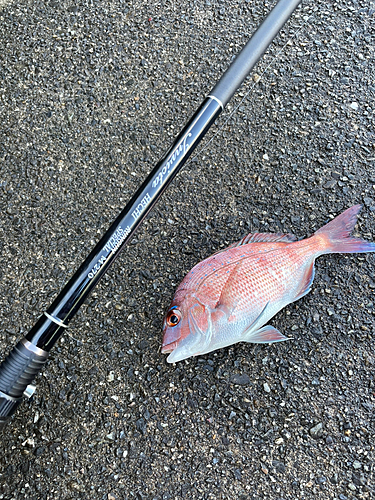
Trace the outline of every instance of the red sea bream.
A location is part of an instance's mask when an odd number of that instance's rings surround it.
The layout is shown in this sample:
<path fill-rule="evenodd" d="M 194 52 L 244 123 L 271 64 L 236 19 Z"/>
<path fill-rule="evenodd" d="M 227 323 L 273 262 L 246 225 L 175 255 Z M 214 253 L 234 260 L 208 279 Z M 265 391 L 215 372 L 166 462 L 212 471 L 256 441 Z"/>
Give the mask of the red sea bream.
<path fill-rule="evenodd" d="M 316 258 L 324 254 L 333 253 L 375 252 L 375 244 L 351 236 L 361 206 L 357 205 L 348 209 L 319 230 L 309 238 L 299 241 L 291 234 L 274 234 L 262 233 L 250 234 L 238 242 L 206 259 L 194 267 L 186 276 L 178 288 L 164 321 L 162 353 L 170 353 L 167 361 L 172 363 L 194 356 L 201 355 L 238 342 L 269 343 L 289 340 L 282 333 L 267 323 L 282 308 L 304 296 L 310 291 L 314 276 L 314 263 Z"/>

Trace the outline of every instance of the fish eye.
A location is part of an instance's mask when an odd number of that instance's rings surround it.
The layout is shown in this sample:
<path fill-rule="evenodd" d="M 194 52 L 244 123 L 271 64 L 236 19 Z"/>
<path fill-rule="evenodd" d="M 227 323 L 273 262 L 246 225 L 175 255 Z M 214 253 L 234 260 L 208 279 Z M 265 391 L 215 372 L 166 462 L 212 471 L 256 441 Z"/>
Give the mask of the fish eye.
<path fill-rule="evenodd" d="M 177 325 L 180 321 L 181 319 L 181 315 L 180 311 L 174 308 L 169 311 L 167 315 L 166 322 L 169 327 L 173 327 Z"/>

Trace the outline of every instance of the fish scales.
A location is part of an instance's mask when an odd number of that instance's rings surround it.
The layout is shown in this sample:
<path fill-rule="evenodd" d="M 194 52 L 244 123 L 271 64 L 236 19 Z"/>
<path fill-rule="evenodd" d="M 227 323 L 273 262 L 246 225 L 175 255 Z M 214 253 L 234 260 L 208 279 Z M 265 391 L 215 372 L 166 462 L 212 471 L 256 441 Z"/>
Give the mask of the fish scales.
<path fill-rule="evenodd" d="M 316 251 L 310 240 L 304 240 L 288 248 L 289 244 L 281 243 L 260 243 L 245 245 L 255 247 L 249 252 L 244 247 L 233 249 L 231 255 L 213 255 L 193 268 L 181 284 L 181 291 L 192 290 L 198 295 L 210 296 L 212 300 L 218 303 L 222 292 L 236 267 L 240 264 L 242 277 L 248 279 L 239 279 L 237 283 L 238 289 L 233 291 L 240 296 L 236 309 L 241 310 L 248 308 L 248 301 L 266 295 L 270 298 L 274 297 L 288 289 L 304 274 L 304 265 L 309 262 Z"/>
<path fill-rule="evenodd" d="M 169 352 L 168 362 L 173 362 L 201 354 L 242 341 L 257 343 L 267 343 L 288 340 L 283 334 L 267 323 L 277 312 L 288 304 L 301 298 L 309 292 L 314 276 L 314 262 L 317 257 L 325 253 L 375 252 L 375 244 L 350 236 L 356 222 L 361 206 L 357 205 L 345 211 L 309 238 L 297 242 L 292 235 L 259 233 L 251 234 L 224 250 L 218 252 L 195 266 L 184 278 L 177 290 L 165 319 L 162 352 Z"/>

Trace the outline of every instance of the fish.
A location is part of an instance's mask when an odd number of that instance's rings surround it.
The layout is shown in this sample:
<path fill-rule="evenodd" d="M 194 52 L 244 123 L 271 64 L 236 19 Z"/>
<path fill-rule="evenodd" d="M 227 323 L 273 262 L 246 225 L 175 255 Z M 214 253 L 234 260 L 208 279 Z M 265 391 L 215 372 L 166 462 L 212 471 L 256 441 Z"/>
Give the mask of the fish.
<path fill-rule="evenodd" d="M 307 238 L 298 241 L 293 234 L 271 233 L 252 233 L 226 248 L 215 253 L 196 265 L 185 277 L 177 289 L 163 322 L 163 336 L 161 352 L 169 355 L 166 362 L 173 363 L 192 357 L 205 354 L 239 342 L 267 344 L 289 340 L 285 335 L 268 323 L 273 316 L 287 305 L 304 297 L 311 289 L 315 272 L 315 259 L 321 255 L 333 253 L 354 253 L 375 252 L 375 243 L 351 236 L 362 206 L 356 205 L 349 208 Z"/>

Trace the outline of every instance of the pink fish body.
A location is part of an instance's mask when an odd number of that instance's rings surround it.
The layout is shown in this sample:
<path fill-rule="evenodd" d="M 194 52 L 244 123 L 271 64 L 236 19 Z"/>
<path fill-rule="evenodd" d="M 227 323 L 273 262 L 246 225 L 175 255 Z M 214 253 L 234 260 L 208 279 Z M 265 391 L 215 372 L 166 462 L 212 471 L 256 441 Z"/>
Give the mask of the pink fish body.
<path fill-rule="evenodd" d="M 202 261 L 189 272 L 179 286 L 164 321 L 162 353 L 170 353 L 167 361 L 172 363 L 194 356 L 201 355 L 238 342 L 269 343 L 289 340 L 283 334 L 267 323 L 275 314 L 288 304 L 298 300 L 309 292 L 314 278 L 314 262 L 318 256 L 329 253 L 338 253 L 375 252 L 375 244 L 350 236 L 356 222 L 361 206 L 357 205 L 348 209 L 310 237 L 299 242 L 291 234 L 250 234 L 240 241 Z"/>

